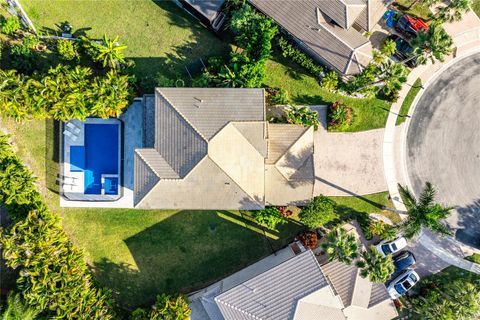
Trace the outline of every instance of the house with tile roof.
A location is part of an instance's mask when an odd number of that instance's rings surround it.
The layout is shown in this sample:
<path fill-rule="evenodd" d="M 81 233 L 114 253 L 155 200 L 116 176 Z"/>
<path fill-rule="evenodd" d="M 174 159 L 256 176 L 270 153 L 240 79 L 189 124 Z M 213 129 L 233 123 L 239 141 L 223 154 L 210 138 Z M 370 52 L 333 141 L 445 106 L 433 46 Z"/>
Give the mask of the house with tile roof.
<path fill-rule="evenodd" d="M 372 60 L 372 46 L 369 40 L 363 34 L 371 31 L 381 18 L 392 0 L 256 0 L 248 0 L 253 6 L 266 15 L 276 21 L 280 28 L 292 36 L 300 48 L 310 55 L 313 59 L 344 76 L 358 74 Z"/>
<path fill-rule="evenodd" d="M 313 156 L 313 128 L 287 124 L 268 124 L 265 118 L 265 98 L 263 89 L 195 88 L 157 88 L 154 96 L 145 97 L 145 140 L 142 147 L 135 149 L 134 168 L 134 204 L 136 208 L 153 209 L 261 209 L 268 205 L 279 205 L 300 204 L 310 200 L 313 196 L 314 173 Z"/>
<path fill-rule="evenodd" d="M 299 252 L 292 249 L 299 244 L 294 244 L 200 291 L 190 295 L 191 320 L 252 320 L 265 319 L 288 320 L 386 320 L 395 318 L 398 314 L 394 305 L 384 285 L 372 283 L 367 279 L 361 278 L 358 267 L 346 265 L 336 261 L 330 262 L 321 266 L 312 251 L 303 249 Z"/>

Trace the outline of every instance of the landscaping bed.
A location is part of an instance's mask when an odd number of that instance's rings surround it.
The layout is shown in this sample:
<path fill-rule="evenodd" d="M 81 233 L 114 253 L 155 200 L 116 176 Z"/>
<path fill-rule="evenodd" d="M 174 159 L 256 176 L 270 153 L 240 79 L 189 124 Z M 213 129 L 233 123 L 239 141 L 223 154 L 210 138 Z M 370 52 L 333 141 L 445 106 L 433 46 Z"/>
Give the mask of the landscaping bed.
<path fill-rule="evenodd" d="M 396 122 L 396 125 L 399 125 L 405 121 L 408 115 L 408 113 L 412 104 L 422 87 L 422 83 L 420 78 L 418 78 L 411 87 L 402 103 Z"/>

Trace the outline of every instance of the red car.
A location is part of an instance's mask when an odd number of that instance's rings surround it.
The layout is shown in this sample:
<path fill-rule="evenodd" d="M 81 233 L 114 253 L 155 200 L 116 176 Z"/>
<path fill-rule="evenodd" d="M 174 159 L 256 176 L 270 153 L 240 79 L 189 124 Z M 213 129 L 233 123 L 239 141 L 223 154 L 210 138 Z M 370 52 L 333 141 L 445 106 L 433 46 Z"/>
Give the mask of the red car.
<path fill-rule="evenodd" d="M 404 34 L 406 37 L 410 38 L 416 36 L 417 32 L 422 31 L 426 32 L 427 30 L 428 32 L 428 26 L 424 21 L 419 18 L 417 19 L 412 17 L 408 15 L 402 15 L 398 20 L 395 26 L 395 30 L 400 33 Z"/>

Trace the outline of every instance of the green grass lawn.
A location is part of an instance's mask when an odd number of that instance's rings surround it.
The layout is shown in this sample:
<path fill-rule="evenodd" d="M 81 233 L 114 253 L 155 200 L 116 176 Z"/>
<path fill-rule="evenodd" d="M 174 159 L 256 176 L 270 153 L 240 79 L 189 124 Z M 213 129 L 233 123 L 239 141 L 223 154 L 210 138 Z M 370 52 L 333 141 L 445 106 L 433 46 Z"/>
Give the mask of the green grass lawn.
<path fill-rule="evenodd" d="M 134 60 L 136 64 L 135 72 L 145 90 L 153 90 L 154 84 L 153 80 L 156 74 L 160 73 L 170 78 L 187 78 L 185 66 L 201 58 L 227 53 L 229 46 L 207 30 L 192 17 L 172 1 L 159 1 L 139 0 L 135 1 L 117 0 L 85 0 L 79 1 L 57 0 L 52 1 L 34 0 L 22 0 L 21 3 L 38 30 L 45 28 L 56 29 L 55 25 L 67 21 L 73 26 L 74 30 L 85 29 L 88 35 L 94 38 L 99 38 L 106 34 L 112 37 L 118 35 L 121 43 L 127 45 L 126 56 Z"/>
<path fill-rule="evenodd" d="M 330 92 L 322 88 L 316 79 L 308 74 L 303 68 L 294 63 L 289 61 L 281 56 L 278 52 L 273 52 L 273 58 L 267 62 L 267 74 L 265 84 L 271 87 L 278 87 L 287 90 L 291 97 L 294 104 L 301 105 L 315 105 L 330 104 L 336 101 L 342 101 L 354 110 L 355 117 L 352 125 L 345 130 L 351 132 L 380 128 L 384 128 L 391 104 L 375 98 L 367 99 L 358 99 L 346 97 L 339 94 Z"/>
<path fill-rule="evenodd" d="M 415 0 L 395 0 L 395 4 L 402 12 L 421 18 L 426 21 L 430 19 L 432 14 L 428 6 L 422 1 L 417 1 L 417 2 L 414 6 L 410 8 L 410 7 Z"/>
<path fill-rule="evenodd" d="M 480 16 L 480 0 L 473 0 L 472 3 L 472 8 L 475 13 L 479 16 Z"/>
<path fill-rule="evenodd" d="M 378 213 L 383 215 L 391 220 L 392 222 L 397 223 L 401 221 L 401 219 L 397 213 L 388 210 L 384 210 L 384 208 L 394 208 L 389 196 L 389 192 L 382 192 L 361 196 L 332 197 L 328 197 L 336 202 L 337 206 L 354 210 L 358 212 L 365 213 Z"/>
<path fill-rule="evenodd" d="M 406 119 L 411 106 L 415 98 L 421 89 L 422 87 L 422 83 L 420 78 L 418 78 L 414 83 L 408 92 L 402 104 L 396 121 L 396 125 L 403 123 Z"/>
<path fill-rule="evenodd" d="M 475 263 L 480 264 L 480 254 L 474 254 L 471 256 L 466 257 L 466 259 L 470 261 Z"/>

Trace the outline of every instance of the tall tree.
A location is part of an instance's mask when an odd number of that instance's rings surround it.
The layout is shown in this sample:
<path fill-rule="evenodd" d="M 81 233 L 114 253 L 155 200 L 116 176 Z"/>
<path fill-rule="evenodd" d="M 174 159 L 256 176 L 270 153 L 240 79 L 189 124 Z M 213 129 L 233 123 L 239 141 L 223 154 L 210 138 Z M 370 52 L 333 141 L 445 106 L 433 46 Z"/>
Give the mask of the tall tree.
<path fill-rule="evenodd" d="M 362 260 L 358 261 L 356 265 L 361 269 L 360 274 L 363 278 L 368 277 L 371 282 L 380 283 L 384 283 L 390 278 L 394 271 L 394 266 L 393 261 L 391 255 L 383 256 L 373 245 L 366 251 L 362 252 L 361 256 Z"/>
<path fill-rule="evenodd" d="M 450 212 L 455 207 L 446 207 L 434 202 L 436 190 L 430 182 L 426 182 L 424 189 L 417 200 L 407 188 L 399 185 L 399 189 L 403 200 L 407 209 L 408 218 L 403 223 L 400 227 L 403 231 L 406 238 L 411 238 L 419 234 L 423 226 L 434 232 L 443 235 L 449 235 L 451 233 L 447 226 L 442 221 L 449 216 Z"/>
<path fill-rule="evenodd" d="M 359 245 L 353 234 L 348 234 L 343 228 L 338 228 L 331 232 L 326 236 L 325 241 L 322 245 L 322 247 L 326 252 L 329 256 L 329 261 L 338 260 L 341 262 L 348 264 L 351 264 L 358 255 Z"/>
<path fill-rule="evenodd" d="M 414 312 L 419 315 L 421 319 L 430 320 L 461 320 L 478 319 L 480 316 L 480 287 L 476 284 L 468 282 L 463 279 L 456 280 L 427 289 L 425 293 L 421 295 L 413 297 L 412 302 Z"/>
<path fill-rule="evenodd" d="M 437 60 L 443 62 L 446 56 L 452 52 L 453 41 L 447 32 L 443 28 L 440 21 L 436 21 L 431 24 L 426 32 L 422 31 L 418 32 L 416 37 L 412 40 L 411 44 L 414 49 L 412 54 L 417 57 L 417 63 L 424 64 L 429 60 L 434 64 Z"/>

